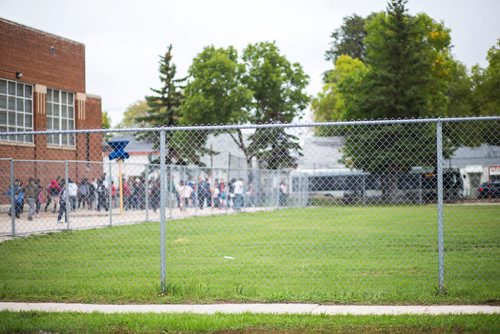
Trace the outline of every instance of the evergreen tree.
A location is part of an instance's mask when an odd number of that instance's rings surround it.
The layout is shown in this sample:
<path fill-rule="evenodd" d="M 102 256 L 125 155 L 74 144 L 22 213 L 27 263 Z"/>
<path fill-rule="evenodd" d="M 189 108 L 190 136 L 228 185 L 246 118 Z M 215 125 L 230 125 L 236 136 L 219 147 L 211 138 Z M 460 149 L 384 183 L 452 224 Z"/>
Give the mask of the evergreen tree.
<path fill-rule="evenodd" d="M 389 2 L 386 15 L 379 15 L 370 22 L 366 39 L 366 63 L 369 68 L 360 85 L 356 99 L 345 101 L 348 105 L 346 115 L 350 119 L 383 119 L 416 118 L 429 115 L 429 107 L 428 98 L 433 84 L 433 48 L 425 34 L 423 34 L 418 19 L 409 15 L 406 6 L 407 0 L 393 0 Z M 344 158 L 350 161 L 355 168 L 381 175 L 385 198 L 395 199 L 394 193 L 397 189 L 398 174 L 408 171 L 415 166 L 435 166 L 435 130 L 432 124 L 411 125 L 401 124 L 397 125 L 353 127 L 346 136 Z"/>
<path fill-rule="evenodd" d="M 169 45 L 167 51 L 164 56 L 160 56 L 160 80 L 162 84 L 161 88 L 157 89 L 151 89 L 154 94 L 145 97 L 147 103 L 148 109 L 145 116 L 140 116 L 135 119 L 139 123 L 144 123 L 151 127 L 159 126 L 172 127 L 179 124 L 180 116 L 180 108 L 184 99 L 182 83 L 186 81 L 186 78 L 176 79 L 176 66 L 172 62 L 172 45 Z M 168 151 L 165 163 L 170 164 L 174 163 L 183 164 L 188 157 L 183 139 L 177 132 L 167 131 L 166 138 Z M 159 133 L 144 132 L 136 135 L 139 140 L 144 140 L 152 143 L 157 150 L 160 146 L 160 138 Z"/>
<path fill-rule="evenodd" d="M 344 17 L 342 26 L 331 34 L 332 41 L 331 44 L 331 48 L 325 52 L 325 59 L 331 61 L 335 62 L 341 55 L 345 55 L 364 61 L 366 48 L 365 49 L 364 40 L 367 34 L 365 27 L 366 19 L 355 14 L 351 16 Z"/>

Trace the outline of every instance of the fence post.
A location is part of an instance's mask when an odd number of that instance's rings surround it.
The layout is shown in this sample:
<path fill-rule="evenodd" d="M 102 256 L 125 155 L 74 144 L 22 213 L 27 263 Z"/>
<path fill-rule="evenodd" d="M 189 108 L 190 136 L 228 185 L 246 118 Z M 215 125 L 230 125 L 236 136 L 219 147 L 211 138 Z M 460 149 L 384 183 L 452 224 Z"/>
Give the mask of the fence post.
<path fill-rule="evenodd" d="M 166 151 L 166 140 L 165 129 L 161 127 L 160 132 L 160 240 L 161 270 L 161 291 L 164 295 L 166 292 L 166 230 L 165 213 L 166 191 L 166 173 L 165 169 Z"/>
<path fill-rule="evenodd" d="M 366 206 L 366 179 L 367 175 L 365 174 L 363 174 L 363 183 L 362 181 L 363 187 L 362 193 L 363 195 L 363 205 Z"/>
<path fill-rule="evenodd" d="M 70 218 L 70 214 L 69 214 L 71 207 L 71 203 L 70 203 L 68 187 L 69 181 L 69 163 L 67 159 L 65 162 L 65 197 L 66 205 L 65 212 L 66 226 L 67 230 L 69 230 Z"/>
<path fill-rule="evenodd" d="M 108 207 L 109 211 L 109 226 L 112 226 L 112 212 L 113 206 L 112 187 L 112 164 L 110 160 L 108 166 L 109 174 L 108 195 L 108 199 L 109 203 Z"/>
<path fill-rule="evenodd" d="M 438 267 L 439 265 L 438 274 L 438 288 L 440 293 L 444 293 L 444 226 L 443 217 L 444 219 L 443 210 L 443 160 L 442 137 L 442 123 L 439 119 L 436 124 L 437 146 L 437 197 L 438 219 Z"/>
<path fill-rule="evenodd" d="M 225 199 L 226 203 L 225 204 L 225 213 L 227 213 L 229 209 L 230 203 L 230 194 L 229 190 L 230 184 L 230 179 L 231 161 L 231 154 L 229 151 L 228 156 L 228 163 L 227 178 L 224 191 L 225 191 L 226 194 Z"/>
<path fill-rule="evenodd" d="M 175 183 L 174 185 L 174 189 L 172 189 L 173 181 L 173 172 L 171 167 L 169 164 L 168 169 L 168 178 L 167 182 L 168 192 L 168 201 L 169 215 L 169 219 L 172 219 L 172 213 L 173 207 L 172 209 L 173 203 L 173 198 L 172 194 L 175 190 Z"/>
<path fill-rule="evenodd" d="M 277 171 L 275 171 L 273 172 L 274 178 L 275 180 L 277 185 L 276 192 L 276 198 L 275 196 L 276 204 L 276 208 L 279 209 L 280 207 L 280 180 L 279 175 Z"/>
<path fill-rule="evenodd" d="M 422 177 L 422 173 L 419 173 L 419 200 L 419 204 L 422 205 Z"/>
<path fill-rule="evenodd" d="M 197 171 L 194 183 L 194 195 L 195 217 L 199 216 L 198 215 L 198 204 L 199 200 L 198 195 L 199 182 L 200 170 L 199 166 L 196 167 Z"/>
<path fill-rule="evenodd" d="M 15 198 L 14 183 L 15 179 L 14 174 L 14 161 L 12 158 L 10 161 L 10 193 L 11 207 L 10 211 L 11 217 L 11 224 L 12 236 L 15 237 L 16 233 L 16 217 Z"/>
<path fill-rule="evenodd" d="M 145 219 L 147 223 L 149 220 L 149 164 L 146 165 L 145 176 Z"/>

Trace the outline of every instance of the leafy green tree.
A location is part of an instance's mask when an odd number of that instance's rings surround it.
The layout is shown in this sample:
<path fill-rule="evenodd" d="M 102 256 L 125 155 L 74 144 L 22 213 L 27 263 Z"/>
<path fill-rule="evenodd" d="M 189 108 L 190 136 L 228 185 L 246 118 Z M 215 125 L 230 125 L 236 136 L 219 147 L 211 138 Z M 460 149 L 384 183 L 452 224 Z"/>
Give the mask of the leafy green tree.
<path fill-rule="evenodd" d="M 184 102 L 182 110 L 183 120 L 186 124 L 217 124 L 238 123 L 245 122 L 248 118 L 245 108 L 249 101 L 251 92 L 243 86 L 241 80 L 245 69 L 243 65 L 238 63 L 238 52 L 231 46 L 226 49 L 210 46 L 205 48 L 194 60 L 188 71 L 190 79 L 185 89 L 186 98 Z"/>
<path fill-rule="evenodd" d="M 325 78 L 326 82 L 321 93 L 312 101 L 311 107 L 313 114 L 314 120 L 319 122 L 328 121 L 334 121 L 345 120 L 347 112 L 346 99 L 349 101 L 357 96 L 357 88 L 368 69 L 366 65 L 359 59 L 354 59 L 347 55 L 342 55 L 335 61 L 335 68 L 329 72 L 328 76 Z M 322 127 L 316 128 L 316 134 L 321 136 L 336 135 L 341 134 Z M 340 87 L 342 87 L 342 93 Z"/>
<path fill-rule="evenodd" d="M 500 38 L 496 44 L 490 48 L 487 55 L 488 65 L 486 69 L 482 69 L 478 66 L 472 67 L 472 80 L 473 84 L 472 103 L 473 114 L 479 116 L 496 116 L 500 115 Z M 489 122 L 480 124 L 476 129 L 476 135 L 473 137 L 480 139 L 480 142 L 475 144 L 486 143 L 494 145 L 500 145 L 500 131 L 499 122 Z"/>
<path fill-rule="evenodd" d="M 250 114 L 249 120 L 255 123 L 288 123 L 302 116 L 302 111 L 306 108 L 310 98 L 304 91 L 309 79 L 299 63 L 290 63 L 274 43 L 264 42 L 255 44 L 248 45 L 244 51 L 242 59 L 246 67 L 246 74 L 242 81 L 247 88 L 253 92 L 252 100 L 249 106 Z M 246 148 L 247 154 L 257 157 L 267 168 L 274 169 L 294 167 L 297 155 L 301 155 L 301 149 L 297 137 L 287 133 L 284 129 L 258 129 L 249 137 L 250 143 Z M 241 139 L 236 143 L 243 149 L 244 143 Z"/>
<path fill-rule="evenodd" d="M 103 111 L 102 114 L 102 128 L 105 129 L 110 129 L 111 127 L 111 119 L 107 111 Z"/>
<path fill-rule="evenodd" d="M 106 111 L 103 111 L 102 114 L 102 128 L 105 129 L 110 129 L 111 127 L 111 119 L 109 115 Z M 105 141 L 107 141 L 112 137 L 111 134 L 107 133 L 104 136 Z"/>
<path fill-rule="evenodd" d="M 182 108 L 182 120 L 188 124 L 214 124 L 288 122 L 300 116 L 301 111 L 306 108 L 309 98 L 304 92 L 308 79 L 299 64 L 292 64 L 281 54 L 274 43 L 259 43 L 247 47 L 244 51 L 240 63 L 237 51 L 232 47 L 224 48 L 207 47 L 194 60 L 189 70 L 190 80 L 185 89 L 186 99 Z M 252 157 L 257 157 L 269 168 L 278 168 L 293 165 L 300 148 L 297 138 L 282 131 L 271 131 L 259 130 L 246 140 L 241 131 L 229 131 L 230 136 L 246 156 L 247 165 L 251 166 Z M 199 133 L 195 140 L 201 148 L 209 133 Z M 197 156 L 204 154 L 214 154 L 200 149 L 195 152 Z"/>
<path fill-rule="evenodd" d="M 144 118 L 147 114 L 146 112 L 148 109 L 147 101 L 145 100 L 139 100 L 129 105 L 123 114 L 123 118 L 117 126 L 119 128 L 129 128 L 144 127 L 148 125 L 145 121 L 139 121 L 139 119 Z"/>
<path fill-rule="evenodd" d="M 476 69 L 476 85 L 475 90 L 476 104 L 476 112 L 480 115 L 500 115 L 500 38 L 496 44 L 490 48 L 487 55 L 488 65 L 486 69 L 482 70 Z"/>
<path fill-rule="evenodd" d="M 243 123 L 249 120 L 247 109 L 252 93 L 243 85 L 241 80 L 245 70 L 244 66 L 238 62 L 238 52 L 231 46 L 225 49 L 208 46 L 195 58 L 188 71 L 190 79 L 185 89 L 186 98 L 182 107 L 182 124 L 194 124 L 198 125 Z M 204 148 L 209 132 L 198 132 L 190 142 L 196 143 L 193 155 L 197 159 L 204 154 L 212 155 L 216 153 Z"/>

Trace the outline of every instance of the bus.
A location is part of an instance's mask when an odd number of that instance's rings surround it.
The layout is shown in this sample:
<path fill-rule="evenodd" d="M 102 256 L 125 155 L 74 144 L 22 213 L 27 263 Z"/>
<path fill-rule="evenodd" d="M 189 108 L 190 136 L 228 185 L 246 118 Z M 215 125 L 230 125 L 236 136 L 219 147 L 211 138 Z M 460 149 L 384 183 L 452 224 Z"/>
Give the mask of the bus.
<path fill-rule="evenodd" d="M 345 204 L 364 202 L 388 201 L 399 203 L 421 203 L 437 201 L 437 173 L 430 169 L 415 167 L 409 172 L 390 175 L 374 174 L 354 169 L 342 168 L 332 169 L 296 170 L 290 172 L 290 195 L 303 199 L 323 197 L 341 201 Z M 463 182 L 458 169 L 444 169 L 443 174 L 443 196 L 446 201 L 455 201 L 463 197 Z"/>

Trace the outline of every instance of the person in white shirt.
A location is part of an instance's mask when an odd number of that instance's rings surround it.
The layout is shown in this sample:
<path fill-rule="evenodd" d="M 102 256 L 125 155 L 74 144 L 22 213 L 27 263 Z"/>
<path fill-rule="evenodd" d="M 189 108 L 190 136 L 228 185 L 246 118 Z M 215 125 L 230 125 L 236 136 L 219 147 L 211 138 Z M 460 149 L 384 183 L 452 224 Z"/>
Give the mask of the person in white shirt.
<path fill-rule="evenodd" d="M 78 187 L 76 183 L 75 183 L 70 179 L 68 179 L 68 187 L 67 187 L 69 199 L 69 207 L 71 210 L 72 211 L 76 210 L 77 199 Z"/>
<path fill-rule="evenodd" d="M 177 188 L 177 192 L 179 193 L 180 201 L 180 210 L 183 211 L 185 210 L 189 203 L 189 200 L 191 196 L 193 189 L 187 184 L 183 181 L 181 180 Z"/>
<path fill-rule="evenodd" d="M 234 209 L 238 211 L 243 207 L 243 197 L 244 191 L 243 178 L 239 178 L 238 180 L 233 183 L 234 203 Z"/>

